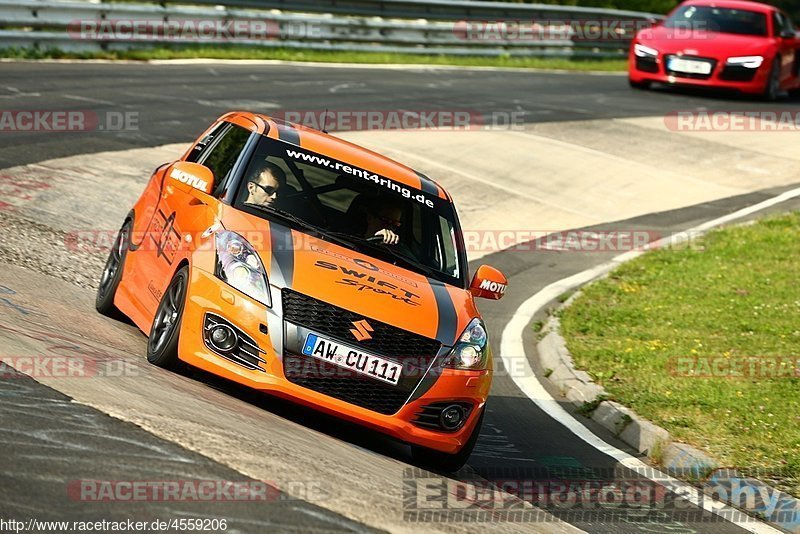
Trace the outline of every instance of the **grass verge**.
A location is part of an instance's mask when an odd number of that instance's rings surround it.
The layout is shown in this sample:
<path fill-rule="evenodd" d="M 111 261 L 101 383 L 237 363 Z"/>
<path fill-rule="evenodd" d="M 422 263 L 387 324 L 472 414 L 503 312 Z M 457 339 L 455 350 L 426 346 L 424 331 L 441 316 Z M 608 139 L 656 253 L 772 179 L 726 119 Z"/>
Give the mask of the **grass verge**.
<path fill-rule="evenodd" d="M 800 373 L 800 294 L 798 290 L 800 247 L 800 212 L 761 220 L 756 224 L 715 231 L 690 247 L 654 251 L 622 266 L 606 278 L 583 289 L 583 294 L 561 315 L 562 332 L 577 365 L 594 376 L 616 400 L 669 431 L 674 438 L 705 450 L 726 466 L 747 470 L 800 498 Z"/>
<path fill-rule="evenodd" d="M 362 52 L 310 51 L 232 46 L 190 46 L 186 47 L 164 47 L 117 51 L 91 52 L 67 52 L 55 48 L 39 49 L 5 48 L 0 50 L 0 57 L 20 59 L 103 59 L 118 60 L 185 59 L 205 58 L 214 59 L 263 59 L 293 61 L 374 64 L 411 64 L 501 67 L 568 70 L 573 71 L 626 71 L 627 61 L 618 59 L 583 60 L 579 59 L 520 57 L 499 56 L 495 57 L 398 54 Z"/>

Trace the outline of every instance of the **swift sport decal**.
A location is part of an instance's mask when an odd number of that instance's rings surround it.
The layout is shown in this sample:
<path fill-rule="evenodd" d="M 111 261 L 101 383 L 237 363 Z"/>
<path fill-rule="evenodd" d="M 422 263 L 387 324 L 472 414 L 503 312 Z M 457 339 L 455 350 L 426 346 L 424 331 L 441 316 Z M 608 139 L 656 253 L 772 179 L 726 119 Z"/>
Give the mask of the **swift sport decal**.
<path fill-rule="evenodd" d="M 354 287 L 358 291 L 371 291 L 378 294 L 383 294 L 412 306 L 419 306 L 420 304 L 412 299 L 418 299 L 421 297 L 414 293 L 403 289 L 392 283 L 378 279 L 374 276 L 366 272 L 321 260 L 317 260 L 314 265 L 320 268 L 336 271 L 340 270 L 346 276 L 335 283 Z"/>
<path fill-rule="evenodd" d="M 371 271 L 378 272 L 385 276 L 401 282 L 412 287 L 418 287 L 418 285 L 415 281 L 401 275 L 381 268 L 369 261 L 359 258 L 355 258 L 324 248 L 319 247 L 311 243 L 310 248 L 313 251 L 333 257 L 339 260 L 354 264 Z"/>

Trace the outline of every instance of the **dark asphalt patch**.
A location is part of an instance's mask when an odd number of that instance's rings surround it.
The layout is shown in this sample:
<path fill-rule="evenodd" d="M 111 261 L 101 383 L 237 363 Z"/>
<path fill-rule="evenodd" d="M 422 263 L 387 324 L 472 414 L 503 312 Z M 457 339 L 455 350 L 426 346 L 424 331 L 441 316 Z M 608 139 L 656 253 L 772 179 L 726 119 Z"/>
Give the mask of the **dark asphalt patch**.
<path fill-rule="evenodd" d="M 265 491 L 265 499 L 209 502 L 201 499 L 194 502 L 141 500 L 109 502 L 93 500 L 108 494 L 109 483 L 131 482 L 188 482 L 187 489 L 201 483 L 234 481 L 241 487 L 257 487 L 254 480 L 203 456 L 156 437 L 133 424 L 120 421 L 90 407 L 72 402 L 70 398 L 36 382 L 24 375 L 9 376 L 7 368 L 0 382 L 0 441 L 4 468 L 0 472 L 0 515 L 5 519 L 79 521 L 147 521 L 198 518 L 227 520 L 227 532 L 377 532 L 370 528 L 320 507 L 273 490 Z M 331 491 L 323 485 L 315 488 L 317 492 Z M 86 483 L 89 490 L 81 491 L 81 480 Z M 231 494 L 222 492 L 221 498 L 229 498 Z M 118 495 L 123 498 L 127 493 L 120 489 Z M 180 494 L 191 497 L 191 491 Z"/>

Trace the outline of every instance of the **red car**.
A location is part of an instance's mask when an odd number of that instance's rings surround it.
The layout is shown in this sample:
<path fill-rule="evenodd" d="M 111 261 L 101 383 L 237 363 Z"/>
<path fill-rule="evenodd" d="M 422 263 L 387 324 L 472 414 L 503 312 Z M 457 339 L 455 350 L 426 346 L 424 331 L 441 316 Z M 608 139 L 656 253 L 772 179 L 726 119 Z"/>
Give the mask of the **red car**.
<path fill-rule="evenodd" d="M 689 0 L 679 6 L 662 22 L 651 28 L 641 30 L 632 42 L 629 57 L 629 82 L 632 87 L 646 89 L 654 82 L 730 89 L 749 94 L 758 94 L 775 101 L 783 91 L 796 91 L 800 86 L 800 39 L 792 22 L 786 14 L 776 7 L 755 2 L 736 0 Z"/>

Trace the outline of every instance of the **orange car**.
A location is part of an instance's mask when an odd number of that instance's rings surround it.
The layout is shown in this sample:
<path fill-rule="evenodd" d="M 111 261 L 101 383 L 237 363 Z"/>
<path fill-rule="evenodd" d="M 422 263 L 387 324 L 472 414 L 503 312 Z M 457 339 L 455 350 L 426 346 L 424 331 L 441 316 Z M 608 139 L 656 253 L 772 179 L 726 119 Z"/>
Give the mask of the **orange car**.
<path fill-rule="evenodd" d="M 387 434 L 410 444 L 416 462 L 442 470 L 456 470 L 465 463 L 477 439 L 492 378 L 492 356 L 485 328 L 474 302 L 474 296 L 499 299 L 506 289 L 506 277 L 489 266 L 481 266 L 470 282 L 461 231 L 452 200 L 442 187 L 416 171 L 366 149 L 315 130 L 244 112 L 233 112 L 220 117 L 178 161 L 159 166 L 123 224 L 104 270 L 96 300 L 97 310 L 109 316 L 120 310 L 148 335 L 148 361 L 168 369 L 183 362 L 253 388 L 290 399 Z"/>

